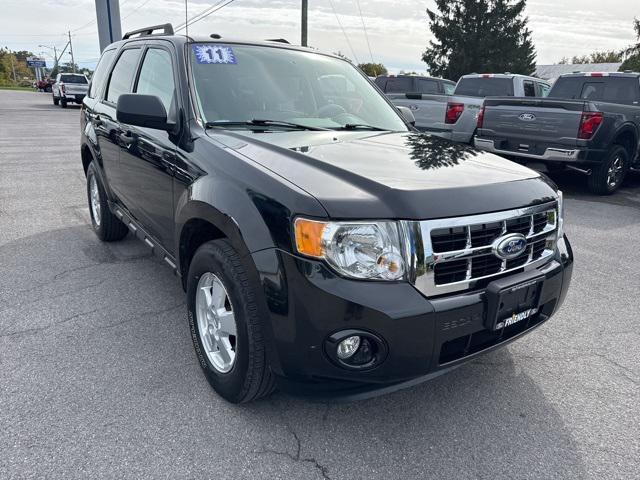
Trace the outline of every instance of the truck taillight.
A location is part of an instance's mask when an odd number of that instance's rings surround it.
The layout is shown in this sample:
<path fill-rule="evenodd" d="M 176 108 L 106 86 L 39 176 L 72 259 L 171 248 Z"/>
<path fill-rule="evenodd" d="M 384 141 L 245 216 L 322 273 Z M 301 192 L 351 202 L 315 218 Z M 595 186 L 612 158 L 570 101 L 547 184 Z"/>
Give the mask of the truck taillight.
<path fill-rule="evenodd" d="M 445 124 L 455 124 L 462 114 L 464 110 L 464 104 L 456 103 L 449 102 L 447 105 L 445 117 Z"/>
<path fill-rule="evenodd" d="M 587 140 L 592 138 L 598 128 L 603 121 L 603 113 L 599 112 L 583 112 L 581 118 L 580 125 L 578 133 L 578 138 Z"/>
<path fill-rule="evenodd" d="M 485 111 L 485 109 L 484 104 L 480 109 L 478 114 L 477 117 L 477 128 L 483 128 L 483 123 Z"/>

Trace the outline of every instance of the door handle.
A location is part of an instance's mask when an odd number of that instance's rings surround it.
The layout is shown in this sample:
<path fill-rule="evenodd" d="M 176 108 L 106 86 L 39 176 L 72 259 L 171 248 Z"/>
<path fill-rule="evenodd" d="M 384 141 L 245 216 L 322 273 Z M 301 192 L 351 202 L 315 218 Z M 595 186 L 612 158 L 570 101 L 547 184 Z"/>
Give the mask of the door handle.
<path fill-rule="evenodd" d="M 123 145 L 128 148 L 132 145 L 135 140 L 133 136 L 132 137 L 131 132 L 124 132 L 119 134 L 119 138 Z"/>
<path fill-rule="evenodd" d="M 93 120 L 93 123 L 95 127 L 99 127 L 103 125 L 104 124 L 99 115 L 96 115 Z"/>

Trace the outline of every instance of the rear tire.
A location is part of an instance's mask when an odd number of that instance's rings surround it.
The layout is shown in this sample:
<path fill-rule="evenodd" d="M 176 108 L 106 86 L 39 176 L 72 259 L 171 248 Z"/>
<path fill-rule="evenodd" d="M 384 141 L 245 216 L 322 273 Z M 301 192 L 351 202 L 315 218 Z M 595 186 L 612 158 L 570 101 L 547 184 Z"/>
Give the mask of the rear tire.
<path fill-rule="evenodd" d="M 126 225 L 111 212 L 108 205 L 106 193 L 99 176 L 98 176 L 94 162 L 91 162 L 87 171 L 87 193 L 91 220 L 93 229 L 99 239 L 106 242 L 110 242 L 122 240 L 128 234 L 128 229 Z"/>
<path fill-rule="evenodd" d="M 209 383 L 218 394 L 231 403 L 246 403 L 268 395 L 274 390 L 275 383 L 273 375 L 268 364 L 262 326 L 263 320 L 260 315 L 257 300 L 258 286 L 252 284 L 238 253 L 226 239 L 205 242 L 196 252 L 190 264 L 187 282 L 188 319 L 195 351 L 201 367 Z M 234 326 L 230 328 L 236 335 L 229 334 L 229 314 Z M 225 297 L 220 301 L 215 302 L 216 295 Z"/>
<path fill-rule="evenodd" d="M 53 103 L 55 106 L 59 105 L 59 98 L 54 96 L 53 97 Z"/>
<path fill-rule="evenodd" d="M 593 169 L 592 173 L 588 178 L 588 187 L 591 192 L 600 195 L 609 195 L 615 192 L 622 184 L 629 169 L 629 155 L 626 149 L 620 145 L 614 144 L 607 154 L 603 162 Z"/>

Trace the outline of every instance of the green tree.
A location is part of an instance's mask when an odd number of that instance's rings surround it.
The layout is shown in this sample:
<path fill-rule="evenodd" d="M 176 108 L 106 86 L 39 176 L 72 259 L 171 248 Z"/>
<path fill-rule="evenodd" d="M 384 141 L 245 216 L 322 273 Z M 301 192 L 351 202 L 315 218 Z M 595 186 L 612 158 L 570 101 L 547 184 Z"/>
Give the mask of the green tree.
<path fill-rule="evenodd" d="M 613 63 L 622 62 L 623 58 L 623 52 L 612 50 L 610 51 L 598 51 L 594 52 L 589 55 L 577 56 L 572 57 L 571 64 L 579 64 L 602 63 Z"/>
<path fill-rule="evenodd" d="M 380 63 L 362 63 L 357 66 L 367 75 L 372 77 L 376 77 L 380 75 L 387 75 L 388 71 L 384 65 Z"/>
<path fill-rule="evenodd" d="M 437 11 L 426 10 L 430 23 L 429 27 L 435 38 L 431 40 L 422 58 L 431 74 L 455 80 L 465 74 L 476 72 L 507 72 L 525 74 L 531 74 L 535 69 L 535 61 L 536 55 L 528 26 L 528 19 L 523 16 L 526 0 L 435 0 Z"/>
<path fill-rule="evenodd" d="M 640 20 L 634 18 L 634 29 L 635 29 L 638 42 L 630 47 L 624 51 L 624 55 L 625 59 L 621 67 L 620 66 L 620 71 L 629 70 L 640 72 Z"/>

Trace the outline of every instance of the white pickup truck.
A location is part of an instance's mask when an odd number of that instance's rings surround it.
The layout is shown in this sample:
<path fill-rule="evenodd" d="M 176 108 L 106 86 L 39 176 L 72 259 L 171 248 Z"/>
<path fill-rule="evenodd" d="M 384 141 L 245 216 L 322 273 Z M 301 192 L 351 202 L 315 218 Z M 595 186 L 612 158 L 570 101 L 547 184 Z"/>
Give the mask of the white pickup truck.
<path fill-rule="evenodd" d="M 56 80 L 52 87 L 52 93 L 54 106 L 60 104 L 62 108 L 66 108 L 69 102 L 80 104 L 88 92 L 89 82 L 87 78 L 84 74 L 66 73 L 61 73 L 57 75 Z"/>
<path fill-rule="evenodd" d="M 470 143 L 473 139 L 477 123 L 477 115 L 486 97 L 546 97 L 551 89 L 550 84 L 538 78 L 506 73 L 507 74 L 472 74 L 463 76 L 458 82 L 452 95 L 438 95 L 409 92 L 405 93 L 392 93 L 387 95 L 395 105 L 409 108 L 413 113 L 416 120 L 416 127 L 420 130 L 457 142 Z"/>

